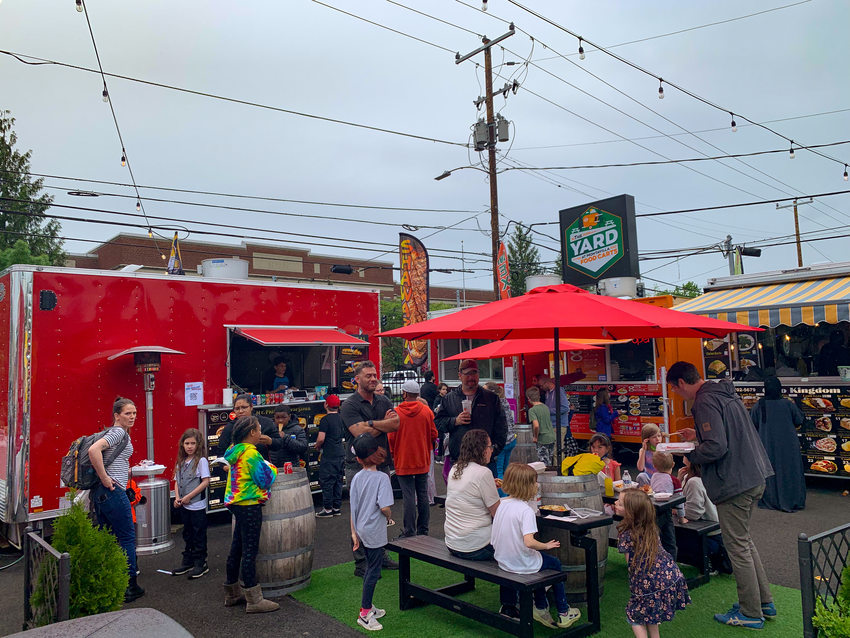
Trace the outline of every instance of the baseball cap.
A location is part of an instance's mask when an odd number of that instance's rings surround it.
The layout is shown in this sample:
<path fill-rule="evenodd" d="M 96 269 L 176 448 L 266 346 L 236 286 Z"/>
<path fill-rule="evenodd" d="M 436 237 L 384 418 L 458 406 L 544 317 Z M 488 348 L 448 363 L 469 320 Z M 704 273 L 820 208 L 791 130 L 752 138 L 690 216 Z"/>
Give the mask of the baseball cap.
<path fill-rule="evenodd" d="M 404 382 L 402 386 L 402 391 L 407 393 L 414 394 L 420 394 L 420 386 L 415 380 L 409 379 Z"/>
<path fill-rule="evenodd" d="M 352 446 L 357 457 L 364 460 L 366 459 L 377 451 L 379 446 L 375 437 L 368 433 L 364 433 L 355 438 Z"/>
<path fill-rule="evenodd" d="M 336 408 L 340 406 L 340 399 L 338 395 L 331 394 L 325 397 L 325 401 L 328 407 L 332 408 Z"/>
<path fill-rule="evenodd" d="M 472 359 L 466 359 L 461 362 L 459 369 L 459 372 L 463 373 L 467 373 L 473 370 L 478 371 L 478 365 L 476 360 Z"/>

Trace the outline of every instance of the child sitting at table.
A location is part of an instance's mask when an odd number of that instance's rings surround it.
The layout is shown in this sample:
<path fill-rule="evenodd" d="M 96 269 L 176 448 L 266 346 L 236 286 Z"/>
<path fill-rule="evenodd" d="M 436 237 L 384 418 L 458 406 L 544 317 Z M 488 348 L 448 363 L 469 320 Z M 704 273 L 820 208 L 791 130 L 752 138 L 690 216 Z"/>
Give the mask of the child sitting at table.
<path fill-rule="evenodd" d="M 588 447 L 589 451 L 598 457 L 606 464 L 601 473 L 615 481 L 621 480 L 621 472 L 620 470 L 621 464 L 611 458 L 612 446 L 610 439 L 604 434 L 596 433 L 590 438 Z"/>
<path fill-rule="evenodd" d="M 652 475 L 650 483 L 651 488 L 654 493 L 682 494 L 682 485 L 680 481 L 677 477 L 672 475 L 674 464 L 674 460 L 672 454 L 665 452 L 654 452 L 653 457 L 656 472 Z M 681 522 L 686 523 L 688 522 L 685 516 L 685 506 L 682 504 L 675 507 L 675 511 Z"/>
<path fill-rule="evenodd" d="M 636 638 L 659 637 L 659 624 L 673 619 L 675 611 L 683 609 L 691 602 L 685 579 L 672 557 L 659 544 L 658 532 L 655 522 L 655 509 L 649 497 L 640 490 L 624 490 L 615 504 L 615 512 L 624 518 L 617 526 L 619 552 L 625 554 L 628 568 L 630 597 L 626 607 L 626 615 Z"/>
<path fill-rule="evenodd" d="M 640 473 L 637 477 L 637 483 L 640 485 L 649 485 L 652 475 L 656 472 L 653 460 L 653 454 L 657 445 L 662 442 L 662 434 L 659 427 L 655 424 L 648 424 L 643 426 L 641 433 L 641 440 L 642 444 L 638 455 L 637 468 Z"/>
<path fill-rule="evenodd" d="M 546 569 L 561 571 L 561 563 L 557 558 L 537 551 L 558 548 L 561 542 L 554 540 L 543 543 L 535 539 L 534 535 L 538 530 L 534 511 L 529 504 L 537 495 L 537 472 L 527 464 L 510 463 L 505 472 L 501 488 L 510 496 L 501 501 L 494 517 L 491 535 L 491 543 L 495 551 L 494 557 L 500 568 L 508 572 L 520 574 L 533 574 Z M 534 604 L 533 618 L 545 626 L 565 628 L 570 626 L 580 618 L 580 610 L 570 607 L 566 597 L 564 583 L 560 581 L 552 587 L 558 611 L 558 619 L 554 622 L 550 614 L 545 588 L 541 587 L 533 591 Z M 514 618 L 519 618 L 517 607 L 518 594 L 514 588 L 502 586 L 500 590 L 501 614 Z"/>

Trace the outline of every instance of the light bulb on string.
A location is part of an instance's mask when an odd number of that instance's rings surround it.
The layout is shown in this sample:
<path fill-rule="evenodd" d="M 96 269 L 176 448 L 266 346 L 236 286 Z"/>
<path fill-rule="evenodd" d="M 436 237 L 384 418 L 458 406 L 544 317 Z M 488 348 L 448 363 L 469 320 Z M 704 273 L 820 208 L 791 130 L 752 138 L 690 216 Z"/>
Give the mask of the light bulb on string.
<path fill-rule="evenodd" d="M 793 141 L 791 141 L 791 144 L 789 152 L 789 159 L 795 159 L 795 152 L 793 146 Z"/>
<path fill-rule="evenodd" d="M 844 181 L 848 181 L 848 166 L 846 163 L 844 166 L 844 170 L 843 177 Z"/>
<path fill-rule="evenodd" d="M 139 211 L 141 210 L 141 205 L 140 200 L 137 200 L 136 206 L 136 210 Z"/>
<path fill-rule="evenodd" d="M 663 80 L 659 78 L 658 98 L 660 99 L 664 99 L 665 95 L 664 94 L 663 84 Z"/>
<path fill-rule="evenodd" d="M 166 260 L 166 255 L 161 253 L 161 258 L 162 260 Z"/>
<path fill-rule="evenodd" d="M 147 233 L 149 238 L 153 238 L 153 232 L 151 228 L 149 228 Z"/>
<path fill-rule="evenodd" d="M 580 60 L 584 60 L 586 57 L 582 44 L 582 40 L 583 39 L 579 38 L 579 46 L 578 50 L 579 58 Z"/>
<path fill-rule="evenodd" d="M 488 0 L 482 0 L 482 11 L 487 11 L 488 7 L 488 3 L 487 5 Z"/>
<path fill-rule="evenodd" d="M 83 12 L 83 7 L 82 0 L 76 0 L 76 11 L 79 12 Z"/>
<path fill-rule="evenodd" d="M 122 167 L 125 166 L 126 166 L 126 154 L 124 150 L 122 149 L 121 163 Z"/>
<path fill-rule="evenodd" d="M 737 130 L 737 126 L 736 122 L 734 118 L 734 114 L 730 112 L 731 120 L 731 128 L 732 132 L 736 132 Z"/>
<path fill-rule="evenodd" d="M 107 103 L 109 102 L 109 96 L 107 88 L 104 86 L 102 93 L 102 97 L 104 102 Z"/>

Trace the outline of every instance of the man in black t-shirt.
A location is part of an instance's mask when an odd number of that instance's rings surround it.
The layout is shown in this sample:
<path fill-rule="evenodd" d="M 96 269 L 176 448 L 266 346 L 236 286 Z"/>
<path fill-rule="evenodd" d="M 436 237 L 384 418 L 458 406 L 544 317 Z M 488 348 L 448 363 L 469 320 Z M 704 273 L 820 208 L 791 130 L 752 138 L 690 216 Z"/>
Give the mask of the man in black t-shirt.
<path fill-rule="evenodd" d="M 315 448 L 317 452 L 321 451 L 318 480 L 322 490 L 323 504 L 323 509 L 315 514 L 318 518 L 322 518 L 341 515 L 341 506 L 343 475 L 343 465 L 345 457 L 345 451 L 343 442 L 344 428 L 339 412 L 340 400 L 338 395 L 329 395 L 325 401 L 326 414 L 319 423 L 319 432 L 316 439 Z"/>
<path fill-rule="evenodd" d="M 420 393 L 420 397 L 425 400 L 433 411 L 435 407 L 434 403 L 439 393 L 438 386 L 433 381 L 435 375 L 434 374 L 433 370 L 427 370 L 424 374 L 424 382 L 421 386 Z"/>
<path fill-rule="evenodd" d="M 387 433 L 398 430 L 399 419 L 388 397 L 374 393 L 379 381 L 376 365 L 370 361 L 361 361 L 355 367 L 355 379 L 358 389 L 342 403 L 340 414 L 344 425 L 347 430 L 346 439 L 345 477 L 346 483 L 350 488 L 353 477 L 361 468 L 352 448 L 352 442 L 359 435 L 367 433 L 375 437 L 379 445 L 387 451 L 386 462 L 377 468 L 390 476 L 392 468 Z M 363 577 L 365 573 L 366 559 L 362 547 L 354 552 L 355 566 L 355 575 Z M 398 569 L 398 563 L 384 556 L 383 568 Z"/>

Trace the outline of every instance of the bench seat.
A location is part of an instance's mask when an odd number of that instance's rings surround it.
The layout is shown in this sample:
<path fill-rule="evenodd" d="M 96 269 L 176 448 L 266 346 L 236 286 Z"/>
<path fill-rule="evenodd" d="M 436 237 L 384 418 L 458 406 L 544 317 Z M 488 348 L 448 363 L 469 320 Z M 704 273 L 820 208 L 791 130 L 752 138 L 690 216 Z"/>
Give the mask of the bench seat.
<path fill-rule="evenodd" d="M 689 590 L 710 582 L 711 565 L 707 542 L 707 535 L 720 530 L 719 523 L 714 521 L 697 520 L 686 523 L 678 523 L 674 525 L 678 550 L 678 561 L 696 567 L 701 575 L 688 580 Z"/>

